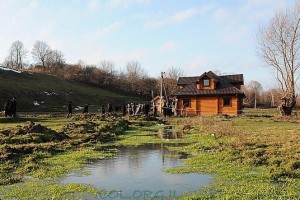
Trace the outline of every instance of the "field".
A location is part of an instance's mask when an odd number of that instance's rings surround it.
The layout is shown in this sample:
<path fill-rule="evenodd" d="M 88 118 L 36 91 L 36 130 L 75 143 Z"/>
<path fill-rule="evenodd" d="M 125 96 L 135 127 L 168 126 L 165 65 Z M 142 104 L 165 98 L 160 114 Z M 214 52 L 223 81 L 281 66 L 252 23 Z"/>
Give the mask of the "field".
<path fill-rule="evenodd" d="M 0 144 L 1 152 L 0 159 L 1 163 L 0 172 L 0 199 L 31 199 L 38 197 L 48 199 L 66 199 L 70 198 L 81 199 L 84 194 L 96 195 L 101 193 L 101 189 L 87 185 L 59 183 L 59 178 L 74 170 L 84 173 L 82 167 L 96 159 L 113 156 L 119 146 L 135 146 L 147 143 L 183 143 L 179 146 L 169 148 L 179 154 L 185 153 L 189 155 L 184 161 L 185 167 L 166 169 L 167 173 L 205 173 L 213 175 L 213 183 L 193 194 L 187 194 L 181 199 L 297 199 L 300 194 L 300 125 L 299 127 L 300 117 L 296 115 L 289 117 L 280 117 L 277 110 L 245 110 L 245 115 L 240 117 L 192 117 L 157 119 L 142 117 L 107 117 L 95 115 L 77 115 L 70 119 L 60 116 L 48 114 L 27 116 L 17 119 L 0 118 Z M 166 140 L 153 137 L 153 131 L 158 131 L 162 123 L 172 126 L 173 132 L 183 135 L 181 139 Z M 25 121 L 33 121 L 39 124 L 30 123 Z M 116 148 L 111 148 L 112 144 Z"/>

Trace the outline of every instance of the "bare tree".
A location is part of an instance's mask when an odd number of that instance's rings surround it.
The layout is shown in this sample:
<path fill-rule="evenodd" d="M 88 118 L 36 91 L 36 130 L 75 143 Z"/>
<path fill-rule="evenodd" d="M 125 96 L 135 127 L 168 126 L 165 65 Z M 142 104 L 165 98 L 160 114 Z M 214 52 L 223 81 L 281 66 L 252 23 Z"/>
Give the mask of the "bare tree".
<path fill-rule="evenodd" d="M 47 55 L 47 59 L 45 63 L 47 63 L 48 67 L 55 68 L 55 69 L 62 68 L 65 64 L 65 60 L 64 55 L 61 51 L 57 50 L 51 50 L 48 56 Z"/>
<path fill-rule="evenodd" d="M 21 41 L 17 40 L 11 45 L 8 56 L 7 57 L 5 60 L 4 65 L 7 67 L 19 70 L 22 70 L 24 65 L 24 60 L 26 56 L 27 52 L 24 47 L 23 43 Z"/>
<path fill-rule="evenodd" d="M 46 67 L 46 62 L 49 61 L 49 57 L 51 53 L 52 52 L 50 47 L 46 42 L 37 40 L 34 44 L 32 51 L 31 51 L 33 59 L 38 63 L 41 63 L 43 68 L 45 69 Z"/>
<path fill-rule="evenodd" d="M 166 89 L 167 94 L 170 95 L 176 91 L 177 89 L 177 81 L 179 77 L 184 76 L 184 73 L 182 69 L 177 67 L 171 66 L 166 72 L 166 77 L 164 78 L 164 82 Z"/>
<path fill-rule="evenodd" d="M 291 115 L 292 111 L 296 104 L 296 98 L 295 87 L 298 75 L 299 75 L 300 59 L 300 39 L 299 31 L 300 25 L 300 1 L 297 1 L 293 8 L 288 9 L 277 12 L 271 20 L 265 25 L 260 27 L 258 34 L 258 54 L 271 68 L 275 70 L 277 75 L 277 79 L 281 85 L 282 97 L 282 105 L 280 106 L 281 114 L 284 115 Z"/>
<path fill-rule="evenodd" d="M 256 110 L 257 106 L 257 100 L 260 95 L 260 94 L 262 91 L 262 85 L 258 82 L 253 80 L 251 81 L 250 81 L 248 85 L 248 89 L 249 89 L 253 97 L 254 101 L 254 106 L 253 106 Z"/>
<path fill-rule="evenodd" d="M 115 69 L 115 66 L 112 61 L 108 60 L 104 60 L 100 62 L 100 66 L 99 66 L 102 73 L 100 74 L 99 79 L 102 80 L 104 86 L 111 88 L 112 84 L 115 80 L 117 72 Z"/>
<path fill-rule="evenodd" d="M 143 80 L 148 76 L 144 69 L 142 68 L 140 63 L 137 61 L 132 61 L 126 64 L 126 76 L 128 84 L 128 85 L 133 93 L 141 94 L 144 92 L 143 83 L 142 79 Z"/>

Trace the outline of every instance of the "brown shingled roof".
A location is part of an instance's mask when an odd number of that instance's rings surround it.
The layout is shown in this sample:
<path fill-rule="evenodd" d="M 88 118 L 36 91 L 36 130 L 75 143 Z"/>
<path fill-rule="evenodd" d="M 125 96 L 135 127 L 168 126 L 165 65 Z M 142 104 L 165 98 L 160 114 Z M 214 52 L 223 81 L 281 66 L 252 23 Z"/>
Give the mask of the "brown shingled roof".
<path fill-rule="evenodd" d="M 177 96 L 192 95 L 220 95 L 233 94 L 244 95 L 244 93 L 240 90 L 233 86 L 232 84 L 236 83 L 240 83 L 242 84 L 244 83 L 243 78 L 243 74 L 219 76 L 210 71 L 211 72 L 206 72 L 200 76 L 188 77 L 179 77 L 178 81 L 178 85 L 183 87 L 171 95 Z M 196 82 L 207 74 L 211 78 L 215 79 L 217 83 L 217 85 L 216 89 L 212 90 L 206 90 L 204 89 L 200 90 L 196 88 Z"/>
<path fill-rule="evenodd" d="M 236 74 L 232 75 L 224 75 L 220 76 L 214 75 L 216 76 L 223 79 L 228 82 L 231 83 L 240 83 L 244 84 L 244 81 L 243 74 Z M 194 83 L 200 79 L 205 73 L 204 74 L 200 76 L 186 77 L 179 77 L 177 84 L 178 85 L 187 85 L 191 83 Z"/>

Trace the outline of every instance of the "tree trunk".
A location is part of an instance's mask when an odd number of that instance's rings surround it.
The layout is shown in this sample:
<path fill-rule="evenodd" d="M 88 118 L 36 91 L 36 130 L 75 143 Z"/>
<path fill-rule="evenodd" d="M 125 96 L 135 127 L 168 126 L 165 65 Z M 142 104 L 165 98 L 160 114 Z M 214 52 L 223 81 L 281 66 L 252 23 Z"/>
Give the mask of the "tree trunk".
<path fill-rule="evenodd" d="M 296 97 L 292 97 L 288 98 L 282 98 L 283 102 L 281 106 L 280 107 L 280 111 L 282 116 L 290 116 L 292 113 L 292 111 L 296 104 Z"/>

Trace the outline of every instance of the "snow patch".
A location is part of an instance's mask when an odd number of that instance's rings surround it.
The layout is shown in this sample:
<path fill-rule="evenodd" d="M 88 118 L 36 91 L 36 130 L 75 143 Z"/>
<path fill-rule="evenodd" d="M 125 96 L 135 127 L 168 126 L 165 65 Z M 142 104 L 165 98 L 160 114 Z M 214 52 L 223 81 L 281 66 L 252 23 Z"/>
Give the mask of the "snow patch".
<path fill-rule="evenodd" d="M 56 95 L 57 97 L 58 93 L 52 92 L 42 91 L 44 92 L 39 93 L 42 94 L 46 94 L 47 96 L 51 96 Z"/>
<path fill-rule="evenodd" d="M 21 73 L 23 72 L 13 69 L 7 68 L 0 66 L 0 70 L 9 71 L 11 71 L 17 73 Z"/>
<path fill-rule="evenodd" d="M 78 107 L 74 108 L 74 110 L 82 110 L 84 108 L 80 106 L 76 106 Z"/>

